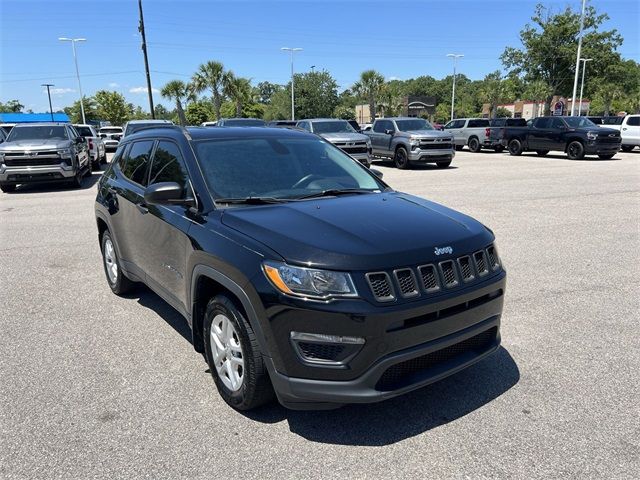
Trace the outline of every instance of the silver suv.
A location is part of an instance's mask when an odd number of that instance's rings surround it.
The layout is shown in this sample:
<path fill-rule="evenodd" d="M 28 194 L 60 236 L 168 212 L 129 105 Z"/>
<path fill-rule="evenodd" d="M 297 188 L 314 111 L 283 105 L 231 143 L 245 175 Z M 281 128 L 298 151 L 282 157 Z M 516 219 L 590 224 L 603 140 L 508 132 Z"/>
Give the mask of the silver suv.
<path fill-rule="evenodd" d="M 297 122 L 297 127 L 319 135 L 348 154 L 352 157 L 368 167 L 370 166 L 371 142 L 368 136 L 356 132 L 352 126 L 346 120 L 336 119 L 306 119 Z"/>
<path fill-rule="evenodd" d="M 0 189 L 4 192 L 10 192 L 15 190 L 18 184 L 57 181 L 68 181 L 80 188 L 84 175 L 91 175 L 91 165 L 86 141 L 70 124 L 50 122 L 52 123 L 19 124 L 12 128 L 5 142 L 0 145 Z"/>
<path fill-rule="evenodd" d="M 466 144 L 471 152 L 479 152 L 484 145 L 491 146 L 490 137 L 490 123 L 489 119 L 483 118 L 463 118 L 461 119 L 453 119 L 444 126 L 444 131 L 453 135 L 456 150 L 462 150 Z"/>

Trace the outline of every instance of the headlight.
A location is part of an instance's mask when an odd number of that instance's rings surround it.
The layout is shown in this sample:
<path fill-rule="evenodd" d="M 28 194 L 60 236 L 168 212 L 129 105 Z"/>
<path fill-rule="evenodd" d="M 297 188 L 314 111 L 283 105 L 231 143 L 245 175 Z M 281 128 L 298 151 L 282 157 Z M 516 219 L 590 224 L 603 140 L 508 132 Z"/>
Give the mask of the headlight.
<path fill-rule="evenodd" d="M 67 148 L 68 149 L 61 149 L 57 151 L 60 157 L 65 158 L 67 158 L 71 157 L 71 149 Z"/>
<path fill-rule="evenodd" d="M 0 153 L 0 164 L 3 164 L 4 163 L 4 159 L 5 155 L 4 153 Z"/>
<path fill-rule="evenodd" d="M 410 145 L 413 146 L 418 146 L 420 144 L 420 140 L 418 139 L 410 139 Z"/>
<path fill-rule="evenodd" d="M 336 297 L 357 297 L 357 292 L 349 273 L 291 266 L 280 262 L 264 262 L 263 267 L 266 276 L 277 289 L 283 293 L 290 295 L 321 299 Z"/>
<path fill-rule="evenodd" d="M 590 140 L 596 140 L 598 136 L 599 135 L 595 132 L 587 132 L 587 139 Z"/>

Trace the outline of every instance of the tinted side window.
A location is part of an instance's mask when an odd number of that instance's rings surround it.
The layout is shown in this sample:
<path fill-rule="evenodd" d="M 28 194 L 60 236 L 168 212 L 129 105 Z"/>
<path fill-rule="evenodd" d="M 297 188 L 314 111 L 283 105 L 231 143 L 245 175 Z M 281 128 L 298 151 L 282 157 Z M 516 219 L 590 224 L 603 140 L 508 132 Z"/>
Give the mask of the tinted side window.
<path fill-rule="evenodd" d="M 179 148 L 175 143 L 166 141 L 160 141 L 155 151 L 149 177 L 149 184 L 165 182 L 174 182 L 179 184 L 183 189 L 183 198 L 185 198 L 189 188 L 188 176 L 182 155 Z"/>
<path fill-rule="evenodd" d="M 561 119 L 557 118 L 553 118 L 551 121 L 551 123 L 550 128 L 555 129 L 561 129 L 566 126 L 565 125 L 563 121 Z"/>
<path fill-rule="evenodd" d="M 549 128 L 551 118 L 549 117 L 540 117 L 534 121 L 534 127 L 537 128 Z"/>
<path fill-rule="evenodd" d="M 146 173 L 154 141 L 150 140 L 151 141 L 141 141 L 133 143 L 130 148 L 127 155 L 123 156 L 124 166 L 121 164 L 121 168 L 124 175 L 132 181 L 141 185 L 146 185 Z"/>
<path fill-rule="evenodd" d="M 627 125 L 632 126 L 640 126 L 640 117 L 636 116 L 634 117 L 630 117 L 627 121 Z"/>
<path fill-rule="evenodd" d="M 373 131 L 379 133 L 384 133 L 384 121 L 376 121 L 373 126 Z"/>

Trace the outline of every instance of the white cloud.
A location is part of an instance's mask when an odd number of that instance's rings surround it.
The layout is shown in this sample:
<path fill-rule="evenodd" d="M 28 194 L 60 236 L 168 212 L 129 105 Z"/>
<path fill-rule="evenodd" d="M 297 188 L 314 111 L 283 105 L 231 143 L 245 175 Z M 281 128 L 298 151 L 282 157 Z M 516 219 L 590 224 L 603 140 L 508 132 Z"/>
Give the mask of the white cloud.
<path fill-rule="evenodd" d="M 144 93 L 148 93 L 148 89 L 149 88 L 140 86 L 141 87 L 134 87 L 129 89 L 129 92 L 132 93 L 139 94 Z M 159 90 L 155 88 L 152 88 L 152 92 L 155 93 L 159 93 Z"/>
<path fill-rule="evenodd" d="M 402 80 L 400 78 L 395 76 L 390 76 L 392 77 L 388 77 L 388 81 L 398 80 Z"/>
<path fill-rule="evenodd" d="M 68 93 L 72 93 L 76 91 L 75 90 L 71 88 L 51 88 L 50 90 L 50 94 L 60 96 Z M 45 93 L 48 91 L 44 88 L 43 93 Z"/>
<path fill-rule="evenodd" d="M 117 88 L 121 86 L 119 84 L 115 82 L 112 82 L 107 85 L 111 88 Z"/>

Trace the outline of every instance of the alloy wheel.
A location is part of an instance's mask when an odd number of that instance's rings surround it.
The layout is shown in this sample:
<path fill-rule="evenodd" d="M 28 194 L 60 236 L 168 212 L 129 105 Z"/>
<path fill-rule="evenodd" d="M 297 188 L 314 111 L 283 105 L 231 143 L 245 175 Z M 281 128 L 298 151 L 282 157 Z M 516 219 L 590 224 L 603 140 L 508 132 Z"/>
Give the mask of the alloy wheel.
<path fill-rule="evenodd" d="M 115 252 L 113 244 L 110 238 L 107 238 L 104 245 L 104 259 L 106 270 L 109 280 L 111 284 L 116 284 L 118 277 L 118 266 Z"/>
<path fill-rule="evenodd" d="M 216 370 L 219 378 L 226 387 L 233 392 L 237 391 L 241 388 L 243 383 L 245 370 L 244 365 L 244 356 L 240 342 L 240 338 L 233 324 L 228 317 L 222 314 L 217 314 L 212 321 L 210 332 L 210 340 L 211 352 Z"/>

